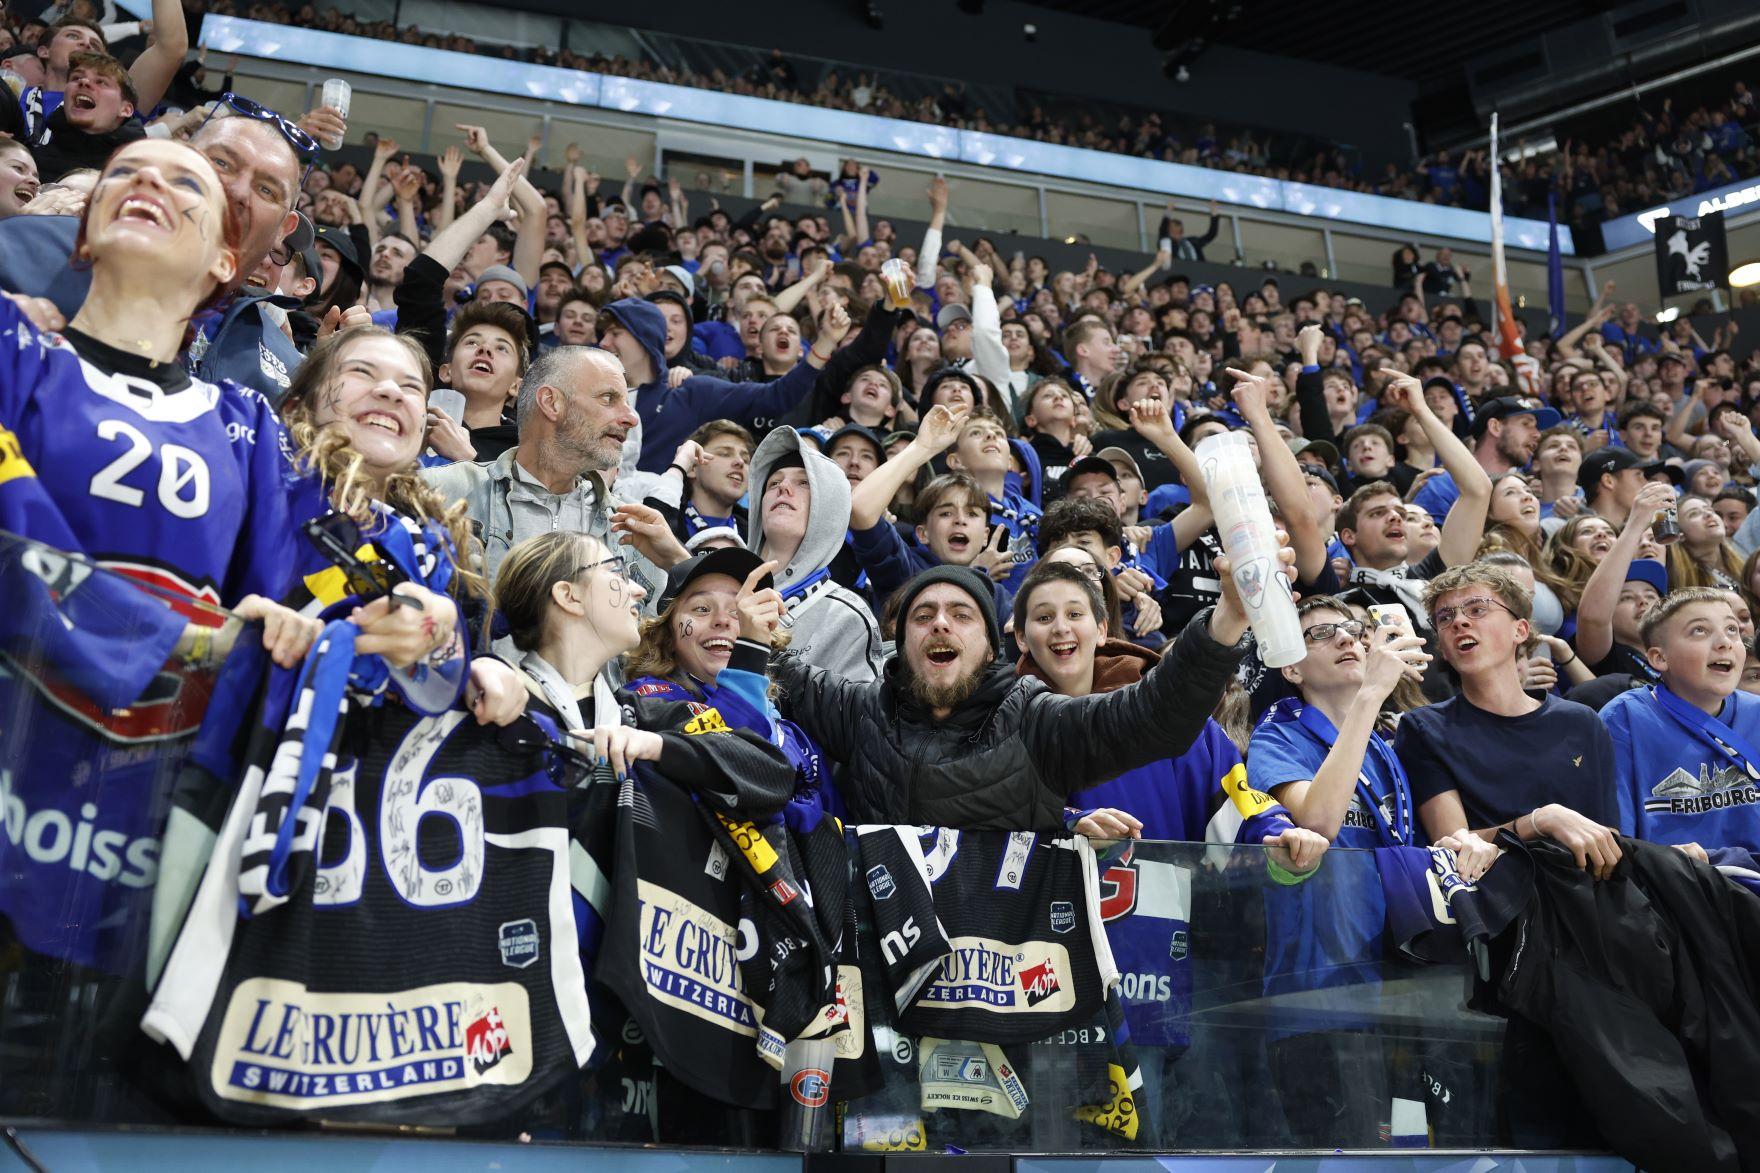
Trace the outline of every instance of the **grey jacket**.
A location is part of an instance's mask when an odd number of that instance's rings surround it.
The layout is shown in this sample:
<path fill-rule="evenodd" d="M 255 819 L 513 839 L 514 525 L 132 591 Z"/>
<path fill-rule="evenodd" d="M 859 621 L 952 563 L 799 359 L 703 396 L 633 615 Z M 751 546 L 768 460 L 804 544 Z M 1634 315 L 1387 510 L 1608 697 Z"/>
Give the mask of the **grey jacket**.
<path fill-rule="evenodd" d="M 535 501 L 544 496 L 554 508 L 559 498 L 515 476 L 516 447 L 487 462 L 459 462 L 423 470 L 423 478 L 449 500 L 465 500 L 468 516 L 484 545 L 485 572 L 492 584 L 502 560 L 512 545 L 553 528 L 531 526 L 532 515 L 515 509 L 514 497 L 524 494 Z M 648 591 L 647 606 L 653 607 L 666 580 L 663 571 L 618 542 L 610 529 L 610 514 L 622 501 L 598 473 L 585 473 L 577 480 L 578 508 L 559 508 L 555 524 L 597 538 L 612 550 L 624 554 L 632 578 Z"/>
<path fill-rule="evenodd" d="M 792 623 L 790 648 L 809 664 L 854 681 L 876 680 L 882 663 L 881 632 L 873 615 L 861 597 L 824 575 L 815 580 L 814 576 L 826 571 L 845 543 L 850 513 L 850 484 L 840 467 L 801 440 L 794 428 L 775 427 L 753 453 L 747 547 L 761 554 L 764 541 L 762 500 L 765 485 L 780 456 L 799 451 L 808 479 L 810 502 L 805 538 L 786 567 L 775 574 L 776 588 L 783 593 Z"/>

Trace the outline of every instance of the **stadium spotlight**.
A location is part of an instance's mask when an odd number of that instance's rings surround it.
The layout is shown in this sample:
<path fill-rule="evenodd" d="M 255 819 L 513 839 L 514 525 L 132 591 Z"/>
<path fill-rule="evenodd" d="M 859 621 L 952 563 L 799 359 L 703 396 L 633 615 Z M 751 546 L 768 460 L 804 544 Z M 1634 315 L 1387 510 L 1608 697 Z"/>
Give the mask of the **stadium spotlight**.
<path fill-rule="evenodd" d="M 1742 263 L 1731 270 L 1728 277 L 1730 288 L 1743 288 L 1760 284 L 1760 260 L 1750 260 Z"/>
<path fill-rule="evenodd" d="M 1658 324 L 1667 324 L 1676 320 L 1679 316 L 1681 311 L 1679 306 L 1671 306 L 1660 311 L 1655 315 L 1655 319 Z"/>
<path fill-rule="evenodd" d="M 1036 24 L 1030 23 L 1025 23 L 1022 28 L 1023 35 L 1025 40 L 1030 43 L 1036 43 L 1037 39 L 1038 31 Z"/>
<path fill-rule="evenodd" d="M 874 0 L 869 0 L 865 5 L 864 17 L 869 27 L 876 30 L 884 29 L 884 14 Z"/>

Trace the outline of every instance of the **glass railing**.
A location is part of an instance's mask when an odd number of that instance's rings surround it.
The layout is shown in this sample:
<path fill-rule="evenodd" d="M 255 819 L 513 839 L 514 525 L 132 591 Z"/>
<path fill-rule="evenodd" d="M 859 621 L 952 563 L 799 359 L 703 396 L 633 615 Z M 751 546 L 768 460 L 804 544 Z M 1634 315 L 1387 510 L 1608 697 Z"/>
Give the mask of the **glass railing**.
<path fill-rule="evenodd" d="M 1099 907 L 1118 969 L 1121 1018 L 1103 1011 L 1044 1040 L 1000 1045 L 913 1036 L 897 1028 L 878 982 L 867 980 L 863 1004 L 874 1059 L 865 1093 L 840 1103 L 810 1078 L 799 1090 L 824 1111 L 822 1145 L 850 1151 L 998 1150 L 1066 1154 L 1204 1149 L 1473 1148 L 1498 1146 L 1497 1077 L 1502 1021 L 1466 1009 L 1467 970 L 1410 961 L 1384 927 L 1383 886 L 1374 852 L 1333 851 L 1304 883 L 1286 883 L 1259 847 L 1143 841 L 1100 867 Z M 162 926 L 188 904 L 214 839 L 195 830 L 221 823 L 213 802 L 192 801 L 192 777 L 224 770 L 237 741 L 207 735 L 254 693 L 260 646 L 222 610 L 183 595 L 161 571 L 106 569 L 19 538 L 0 539 L 0 955 L 0 1122 L 28 1120 L 69 1127 L 217 1125 L 175 1054 L 140 1031 L 147 977 L 164 964 Z M 683 1144 L 766 1150 L 783 1148 L 777 1111 L 722 1108 L 657 1068 L 638 1036 L 597 1023 L 622 1021 L 609 991 L 591 983 L 588 994 L 601 1043 L 586 1071 L 561 1076 L 512 1118 L 435 1132 L 478 1139 Z M 436 910 L 422 942 L 384 940 L 383 947 L 439 958 L 474 945 L 447 939 L 447 914 Z M 502 925 L 501 961 L 524 958 L 525 938 Z M 318 881 L 342 873 L 326 831 Z M 1064 933 L 1071 910 L 1052 905 L 1051 930 Z"/>

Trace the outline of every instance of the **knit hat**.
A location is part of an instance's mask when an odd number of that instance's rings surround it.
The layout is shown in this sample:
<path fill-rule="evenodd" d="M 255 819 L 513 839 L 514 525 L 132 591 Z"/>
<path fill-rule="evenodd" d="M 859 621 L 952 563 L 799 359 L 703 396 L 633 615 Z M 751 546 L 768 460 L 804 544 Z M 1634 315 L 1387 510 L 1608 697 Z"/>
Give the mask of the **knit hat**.
<path fill-rule="evenodd" d="M 994 654 L 1000 651 L 1001 636 L 990 582 L 985 576 L 967 567 L 954 565 L 940 565 L 917 574 L 901 588 L 894 638 L 898 645 L 903 646 L 908 615 L 916 597 L 931 586 L 943 583 L 951 584 L 968 593 L 976 603 L 984 620 L 990 648 Z"/>
<path fill-rule="evenodd" d="M 510 284 L 517 290 L 522 299 L 529 299 L 529 292 L 527 284 L 517 271 L 507 265 L 493 265 L 486 268 L 478 275 L 475 284 L 478 288 L 489 281 L 498 280 Z"/>

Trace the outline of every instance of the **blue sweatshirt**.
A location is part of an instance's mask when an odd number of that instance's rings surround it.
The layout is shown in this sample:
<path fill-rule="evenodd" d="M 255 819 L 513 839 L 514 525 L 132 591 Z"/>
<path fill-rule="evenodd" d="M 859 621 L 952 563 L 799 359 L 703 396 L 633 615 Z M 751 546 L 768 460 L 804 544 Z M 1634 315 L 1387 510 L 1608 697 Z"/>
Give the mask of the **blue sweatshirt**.
<path fill-rule="evenodd" d="M 1698 843 L 1705 848 L 1734 847 L 1760 852 L 1760 780 L 1755 773 L 1760 761 L 1747 766 L 1702 735 L 1693 732 L 1663 709 L 1655 688 L 1640 688 L 1621 694 L 1603 708 L 1600 715 L 1612 738 L 1620 831 L 1627 835 L 1664 844 Z M 1739 691 L 1726 699 L 1718 720 L 1752 748 L 1760 745 L 1760 697 Z"/>
<path fill-rule="evenodd" d="M 664 354 L 665 320 L 657 306 L 642 299 L 625 298 L 608 304 L 604 309 L 637 339 L 649 356 L 655 375 L 649 382 L 633 389 L 642 429 L 642 446 L 637 469 L 658 474 L 665 470 L 678 447 L 701 425 L 715 419 L 730 419 L 761 437 L 773 428 L 778 420 L 811 392 L 820 372 L 803 361 L 778 379 L 765 383 L 735 383 L 705 375 L 692 376 L 675 389 L 668 386 L 668 364 Z"/>

